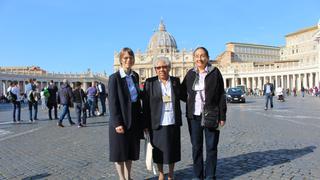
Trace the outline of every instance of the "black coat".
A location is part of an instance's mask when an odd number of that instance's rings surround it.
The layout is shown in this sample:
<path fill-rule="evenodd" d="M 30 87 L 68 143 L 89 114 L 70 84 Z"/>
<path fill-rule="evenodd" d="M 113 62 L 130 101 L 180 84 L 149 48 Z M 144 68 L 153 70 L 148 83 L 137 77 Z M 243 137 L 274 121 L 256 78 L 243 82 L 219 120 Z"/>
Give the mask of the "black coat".
<path fill-rule="evenodd" d="M 49 103 L 52 104 L 56 104 L 57 102 L 57 95 L 58 89 L 56 85 L 50 85 L 49 84 L 48 89 L 50 95 L 48 99 L 48 105 Z"/>
<path fill-rule="evenodd" d="M 121 125 L 126 127 L 124 128 L 129 129 L 130 129 L 133 119 L 132 114 L 135 114 L 135 117 L 141 118 L 141 105 L 140 98 L 141 94 L 139 88 L 139 77 L 137 73 L 133 71 L 133 75 L 132 77 L 138 93 L 138 98 L 137 107 L 135 107 L 136 112 L 132 112 L 132 105 L 130 93 L 128 89 L 128 84 L 127 86 L 126 78 L 121 78 L 119 71 L 117 71 L 109 77 L 108 89 L 109 95 L 108 102 L 109 100 L 110 122 L 110 126 L 116 127 Z M 142 119 L 140 119 L 141 125 L 142 127 Z"/>
<path fill-rule="evenodd" d="M 206 107 L 213 110 L 215 109 L 219 109 L 219 120 L 225 121 L 226 119 L 226 112 L 227 110 L 225 94 L 223 78 L 218 68 L 209 65 L 208 69 L 209 71 L 205 78 L 205 107 Z M 183 81 L 181 88 L 182 96 L 182 100 L 187 102 L 186 103 L 186 116 L 191 119 L 193 118 L 193 114 L 195 109 L 195 101 L 196 91 L 193 90 L 193 86 L 195 82 L 196 78 L 199 78 L 199 76 L 196 69 L 190 69 L 187 73 Z"/>
<path fill-rule="evenodd" d="M 144 88 L 143 109 L 145 122 L 145 126 L 148 128 L 157 129 L 160 127 L 160 123 L 161 119 L 163 103 L 162 96 L 161 85 L 159 81 L 158 76 L 155 77 L 149 78 L 148 78 L 145 83 Z M 171 96 L 172 104 L 174 109 L 175 125 L 181 126 L 182 124 L 181 116 L 180 99 L 180 82 L 179 78 L 174 77 L 170 76 L 171 86 L 171 91 L 172 89 Z"/>

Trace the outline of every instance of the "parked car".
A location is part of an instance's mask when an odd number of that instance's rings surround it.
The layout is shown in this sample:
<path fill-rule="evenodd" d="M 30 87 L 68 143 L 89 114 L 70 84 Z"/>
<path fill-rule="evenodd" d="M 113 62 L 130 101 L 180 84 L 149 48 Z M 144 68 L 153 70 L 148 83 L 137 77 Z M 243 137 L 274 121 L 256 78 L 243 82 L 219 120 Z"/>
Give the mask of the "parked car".
<path fill-rule="evenodd" d="M 238 88 L 229 88 L 227 92 L 227 102 L 240 102 L 245 103 L 246 99 L 245 101 L 245 94 L 242 89 Z"/>

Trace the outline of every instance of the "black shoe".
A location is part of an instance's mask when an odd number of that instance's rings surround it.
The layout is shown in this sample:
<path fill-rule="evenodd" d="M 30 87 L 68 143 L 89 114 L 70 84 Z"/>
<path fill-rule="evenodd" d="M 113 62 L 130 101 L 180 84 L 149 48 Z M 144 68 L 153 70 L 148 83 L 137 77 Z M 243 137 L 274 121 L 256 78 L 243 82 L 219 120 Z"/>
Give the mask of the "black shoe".
<path fill-rule="evenodd" d="M 63 127 L 65 126 L 61 123 L 57 123 L 57 126 L 62 127 Z"/>
<path fill-rule="evenodd" d="M 104 113 L 103 113 L 98 116 L 104 116 Z"/>
<path fill-rule="evenodd" d="M 270 107 L 273 108 L 273 105 Z"/>
<path fill-rule="evenodd" d="M 60 118 L 56 117 L 53 119 L 57 120 Z"/>
<path fill-rule="evenodd" d="M 53 120 L 50 116 L 49 120 Z"/>
<path fill-rule="evenodd" d="M 74 122 L 70 122 L 71 127 L 72 126 L 76 124 Z"/>
<path fill-rule="evenodd" d="M 39 120 L 36 118 L 34 118 L 34 120 Z"/>

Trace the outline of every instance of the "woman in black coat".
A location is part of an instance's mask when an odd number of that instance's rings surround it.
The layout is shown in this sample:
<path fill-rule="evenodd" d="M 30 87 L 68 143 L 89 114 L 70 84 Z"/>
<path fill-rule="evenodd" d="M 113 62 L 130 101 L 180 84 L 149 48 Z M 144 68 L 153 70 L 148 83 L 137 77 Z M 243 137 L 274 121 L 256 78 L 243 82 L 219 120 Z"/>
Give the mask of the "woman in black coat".
<path fill-rule="evenodd" d="M 109 134 L 110 156 L 110 161 L 115 163 L 118 174 L 120 179 L 131 179 L 130 175 L 132 160 L 139 160 L 140 143 L 140 139 L 142 132 L 142 123 L 140 118 L 141 106 L 139 87 L 139 75 L 131 69 L 135 61 L 133 51 L 129 48 L 123 48 L 120 53 L 120 58 L 119 58 L 121 66 L 119 70 L 110 76 L 108 85 L 109 99 L 109 107 L 110 115 Z"/>
<path fill-rule="evenodd" d="M 155 62 L 154 66 L 157 76 L 149 78 L 146 80 L 144 88 L 144 99 L 143 103 L 145 120 L 147 120 L 147 126 L 150 133 L 150 137 L 153 148 L 153 161 L 157 164 L 159 172 L 159 180 L 164 180 L 163 164 L 169 164 L 169 169 L 168 180 L 173 179 L 174 173 L 174 167 L 175 163 L 181 160 L 181 148 L 180 127 L 182 124 L 181 118 L 180 97 L 180 82 L 179 78 L 169 76 L 170 66 L 170 61 L 165 57 L 159 57 Z"/>

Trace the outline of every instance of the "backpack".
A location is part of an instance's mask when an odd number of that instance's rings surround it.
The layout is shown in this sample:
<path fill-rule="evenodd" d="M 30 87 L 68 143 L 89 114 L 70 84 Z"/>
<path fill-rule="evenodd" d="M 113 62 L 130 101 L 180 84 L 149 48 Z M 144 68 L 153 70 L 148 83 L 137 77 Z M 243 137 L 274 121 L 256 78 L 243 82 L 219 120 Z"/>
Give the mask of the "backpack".
<path fill-rule="evenodd" d="M 48 89 L 49 88 L 44 88 L 44 91 L 43 92 L 45 97 L 48 98 L 50 97 L 50 93 Z"/>
<path fill-rule="evenodd" d="M 15 102 L 17 100 L 17 96 L 18 95 L 14 94 L 11 90 L 7 92 L 7 99 L 11 102 Z"/>
<path fill-rule="evenodd" d="M 40 98 L 39 99 L 39 94 L 36 92 L 38 91 L 32 90 L 28 93 L 27 99 L 29 99 L 27 100 L 33 103 L 37 102 Z"/>

